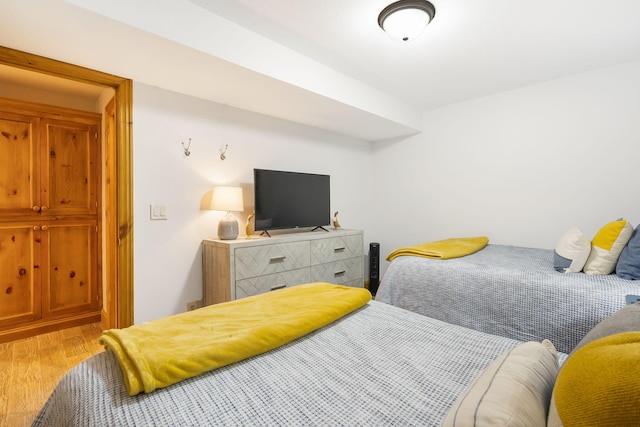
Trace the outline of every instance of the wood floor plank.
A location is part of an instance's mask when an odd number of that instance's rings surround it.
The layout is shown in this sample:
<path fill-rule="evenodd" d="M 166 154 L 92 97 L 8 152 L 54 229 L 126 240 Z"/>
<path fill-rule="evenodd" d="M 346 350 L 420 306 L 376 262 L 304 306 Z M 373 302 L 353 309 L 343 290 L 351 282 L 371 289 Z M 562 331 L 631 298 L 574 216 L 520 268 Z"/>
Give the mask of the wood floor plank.
<path fill-rule="evenodd" d="M 7 426 L 16 427 L 28 427 L 32 424 L 35 417 L 28 413 L 18 413 L 16 414 L 9 414 L 7 418 Z"/>
<path fill-rule="evenodd" d="M 55 333 L 46 334 L 39 336 L 40 351 L 39 351 L 41 374 L 41 379 L 40 388 L 41 394 L 44 398 L 40 403 L 40 407 L 43 405 L 46 398 L 59 381 L 63 374 L 63 370 L 66 365 L 66 359 L 64 356 L 64 346 L 60 340 L 59 335 L 56 331 Z"/>
<path fill-rule="evenodd" d="M 38 352 L 38 342 L 36 336 L 22 340 L 16 341 L 14 347 L 14 354 L 13 367 L 9 387 L 10 385 L 9 405 L 13 410 L 14 414 L 21 416 L 32 412 L 38 409 L 38 403 L 42 400 L 40 388 L 36 386 L 41 382 L 41 373 Z"/>
<path fill-rule="evenodd" d="M 0 427 L 13 427 L 30 426 L 38 412 L 63 375 L 72 367 L 84 360 L 104 350 L 97 341 L 102 331 L 97 323 L 55 332 L 11 342 L 0 344 Z"/>
<path fill-rule="evenodd" d="M 38 343 L 39 349 L 41 352 L 51 350 L 49 349 L 60 347 L 61 343 L 60 342 L 58 330 L 54 332 L 48 333 L 36 336 Z"/>
<path fill-rule="evenodd" d="M 96 351 L 102 350 L 104 346 L 99 343 L 99 338 L 102 334 L 102 330 L 97 322 L 93 324 L 90 324 L 81 326 L 82 336 L 87 340 L 87 344 L 90 352 L 94 353 Z"/>
<path fill-rule="evenodd" d="M 5 396 L 8 392 L 8 383 L 7 379 L 11 374 L 13 366 L 13 346 L 8 343 L 3 343 L 5 344 L 0 344 L 0 373 L 2 373 L 0 380 L 0 396 Z"/>
<path fill-rule="evenodd" d="M 9 406 L 9 400 L 10 386 L 9 381 L 11 377 L 13 366 L 12 362 L 13 360 L 13 346 L 9 343 L 0 344 L 0 371 L 2 374 L 0 377 L 0 426 L 9 426 L 8 420 Z"/>

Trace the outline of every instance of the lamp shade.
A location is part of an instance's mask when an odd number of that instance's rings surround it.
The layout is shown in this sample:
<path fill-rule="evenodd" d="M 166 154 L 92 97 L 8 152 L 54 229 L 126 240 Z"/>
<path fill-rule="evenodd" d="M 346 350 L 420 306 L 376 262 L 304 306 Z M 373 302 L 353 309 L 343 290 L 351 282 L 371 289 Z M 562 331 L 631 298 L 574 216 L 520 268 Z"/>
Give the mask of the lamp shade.
<path fill-rule="evenodd" d="M 386 7 L 380 14 L 378 18 L 379 25 L 393 40 L 407 42 L 415 39 L 420 36 L 426 27 L 435 15 L 435 7 L 429 2 L 425 0 L 400 0 Z"/>
<path fill-rule="evenodd" d="M 233 211 L 240 212 L 244 210 L 243 203 L 243 193 L 241 187 L 235 187 L 217 186 L 213 188 L 210 208 L 213 210 L 217 210 L 230 212 Z"/>

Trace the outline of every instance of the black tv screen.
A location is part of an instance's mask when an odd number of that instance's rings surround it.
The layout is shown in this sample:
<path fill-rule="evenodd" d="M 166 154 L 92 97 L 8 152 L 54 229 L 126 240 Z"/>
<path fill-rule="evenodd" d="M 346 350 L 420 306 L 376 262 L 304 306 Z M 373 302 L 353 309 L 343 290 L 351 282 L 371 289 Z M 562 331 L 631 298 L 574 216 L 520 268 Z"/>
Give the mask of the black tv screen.
<path fill-rule="evenodd" d="M 264 230 L 325 226 L 330 224 L 330 179 L 329 175 L 259 169 L 254 169 L 255 211 L 255 230 Z"/>

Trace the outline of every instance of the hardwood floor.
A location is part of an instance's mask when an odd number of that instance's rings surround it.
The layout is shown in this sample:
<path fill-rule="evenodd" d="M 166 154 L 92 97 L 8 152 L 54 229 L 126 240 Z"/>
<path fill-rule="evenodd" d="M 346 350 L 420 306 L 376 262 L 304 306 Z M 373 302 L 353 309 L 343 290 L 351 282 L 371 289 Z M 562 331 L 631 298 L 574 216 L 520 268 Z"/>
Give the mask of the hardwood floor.
<path fill-rule="evenodd" d="M 103 347 L 97 342 L 102 331 L 99 324 L 95 323 L 54 332 L 16 341 L 0 344 L 0 427 L 13 427 L 30 426 L 37 414 L 57 383 L 68 370 L 82 361 L 97 353 L 104 351 Z"/>

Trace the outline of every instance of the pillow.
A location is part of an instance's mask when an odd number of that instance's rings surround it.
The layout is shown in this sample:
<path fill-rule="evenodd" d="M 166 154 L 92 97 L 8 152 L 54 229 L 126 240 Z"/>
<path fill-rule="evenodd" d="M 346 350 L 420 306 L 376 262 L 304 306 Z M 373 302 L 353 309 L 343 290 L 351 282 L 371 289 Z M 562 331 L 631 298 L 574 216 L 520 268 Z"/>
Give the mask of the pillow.
<path fill-rule="evenodd" d="M 625 332 L 598 339 L 585 345 L 576 351 L 564 364 L 558 376 L 554 390 L 555 402 L 560 420 L 564 425 L 625 426 L 637 425 L 640 418 L 640 365 L 640 332 Z"/>
<path fill-rule="evenodd" d="M 581 272 L 591 251 L 591 241 L 581 230 L 574 226 L 563 235 L 557 243 L 554 252 L 554 268 L 558 271 L 566 273 L 574 273 Z"/>
<path fill-rule="evenodd" d="M 575 353 L 578 349 L 587 344 L 601 338 L 611 335 L 626 332 L 636 331 L 640 332 L 640 303 L 636 303 L 627 305 L 601 321 L 586 334 L 578 344 L 571 354 Z"/>
<path fill-rule="evenodd" d="M 638 232 L 639 226 L 633 232 L 629 241 L 622 251 L 616 266 L 616 274 L 623 279 L 636 280 L 640 280 L 640 233 Z"/>
<path fill-rule="evenodd" d="M 615 270 L 618 259 L 623 249 L 629 240 L 633 231 L 633 227 L 628 221 L 621 219 L 610 223 L 602 227 L 595 236 L 592 241 L 592 248 L 584 268 L 585 274 L 610 274 Z"/>
<path fill-rule="evenodd" d="M 558 372 L 558 359 L 556 349 L 550 341 L 545 340 L 541 342 L 529 342 L 521 344 L 513 349 L 502 354 L 483 371 L 457 400 L 447 414 L 442 425 L 446 427 L 478 425 L 505 426 L 545 426 L 549 402 L 554 382 Z"/>
<path fill-rule="evenodd" d="M 621 333 L 635 331 L 640 331 L 640 303 L 635 303 L 624 307 L 600 322 L 585 335 L 572 352 L 567 360 L 571 359 L 576 352 L 582 347 L 601 338 Z M 563 425 L 558 414 L 556 404 L 556 390 L 555 387 L 550 404 L 548 422 L 548 427 L 560 427 Z M 562 372 L 566 364 L 566 360 L 565 363 L 560 371 Z"/>

